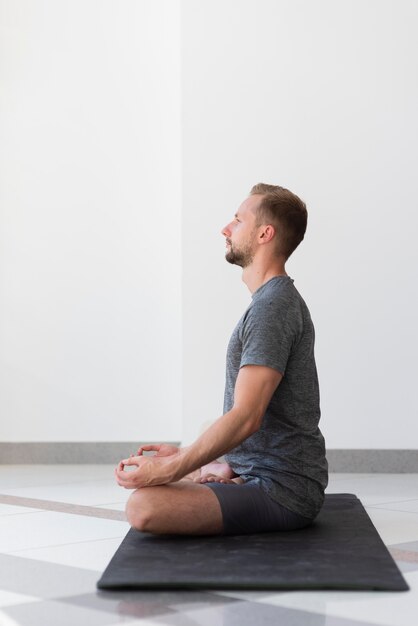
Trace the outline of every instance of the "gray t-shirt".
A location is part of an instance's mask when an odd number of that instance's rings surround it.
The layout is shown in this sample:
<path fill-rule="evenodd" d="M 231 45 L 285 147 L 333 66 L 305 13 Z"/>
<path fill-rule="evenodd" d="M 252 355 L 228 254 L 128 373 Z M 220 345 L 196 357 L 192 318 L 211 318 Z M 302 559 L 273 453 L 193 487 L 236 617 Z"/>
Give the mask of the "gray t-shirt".
<path fill-rule="evenodd" d="M 289 276 L 275 276 L 253 292 L 251 303 L 233 331 L 227 350 L 226 379 L 224 405 L 224 414 L 234 405 L 234 388 L 240 367 L 247 365 L 261 365 L 270 367 L 282 373 L 283 377 L 266 410 L 260 429 L 227 454 L 225 458 L 235 472 L 247 482 L 257 484 L 275 501 L 303 516 L 313 519 L 320 511 L 324 498 L 324 490 L 328 483 L 328 466 L 325 454 L 325 442 L 318 425 L 320 415 L 318 379 L 314 355 L 314 327 L 307 307 Z"/>

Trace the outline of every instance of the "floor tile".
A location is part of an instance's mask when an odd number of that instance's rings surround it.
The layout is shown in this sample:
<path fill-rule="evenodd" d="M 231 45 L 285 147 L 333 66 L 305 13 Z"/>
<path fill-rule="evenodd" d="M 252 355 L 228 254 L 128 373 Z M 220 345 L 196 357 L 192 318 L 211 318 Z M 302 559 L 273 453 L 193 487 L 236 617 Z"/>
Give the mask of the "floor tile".
<path fill-rule="evenodd" d="M 2 608 L 3 614 L 10 619 L 10 626 L 47 626 L 55 624 L 58 626 L 111 626 L 122 623 L 127 626 L 130 622 L 117 614 L 103 612 L 73 605 L 64 602 L 52 600 L 47 601 Z M 8 626 L 7 621 L 5 626 Z"/>
<path fill-rule="evenodd" d="M 337 592 L 326 591 L 317 593 L 303 592 L 284 593 L 273 596 L 260 597 L 257 602 L 302 609 L 335 617 L 349 617 L 354 620 L 387 626 L 416 626 L 416 617 L 418 613 L 418 595 L 416 591 L 398 592 Z M 418 572 L 404 575 L 412 589 L 418 590 Z"/>
<path fill-rule="evenodd" d="M 407 562 L 397 561 L 397 565 L 399 569 L 403 575 L 409 572 L 418 571 L 418 564 L 411 563 Z"/>
<path fill-rule="evenodd" d="M 416 474 L 376 474 L 362 475 L 353 474 L 349 475 L 331 475 L 328 487 L 326 493 L 336 493 L 340 492 L 353 493 L 359 497 L 364 505 L 377 505 L 409 499 L 418 499 L 418 482 Z"/>
<path fill-rule="evenodd" d="M 156 620 L 158 624 L 169 626 L 267 626 L 275 625 L 300 626 L 359 626 L 369 624 L 368 622 L 355 622 L 347 618 L 343 618 L 292 608 L 248 601 L 243 601 L 235 603 L 194 609 L 168 615 Z"/>
<path fill-rule="evenodd" d="M 97 578 L 100 572 L 84 570 L 74 566 L 66 566 L 29 559 L 18 556 L 0 554 L 0 588 L 8 592 L 28 596 L 32 596 L 39 599 L 49 599 L 84 593 L 89 590 L 95 589 Z"/>
<path fill-rule="evenodd" d="M 396 562 L 398 567 L 402 573 L 418 571 L 418 540 L 413 542 L 408 542 L 397 544 L 393 544 L 388 546 L 389 551 Z"/>
<path fill-rule="evenodd" d="M 405 500 L 392 502 L 388 502 L 383 504 L 379 504 L 373 505 L 372 504 L 373 508 L 379 508 L 389 510 L 397 511 L 414 513 L 418 514 L 418 499 L 411 500 Z"/>
<path fill-rule="evenodd" d="M 0 516 L 17 515 L 21 515 L 27 513 L 36 513 L 41 511 L 35 508 L 23 507 L 11 505 L 4 504 L 0 504 Z"/>
<path fill-rule="evenodd" d="M 0 517 L 0 552 L 7 553 L 35 548 L 67 544 L 99 539 L 124 537 L 129 528 L 128 524 L 124 522 L 58 513 L 47 512 L 13 516 L 13 523 L 9 522 L 9 516 Z"/>
<path fill-rule="evenodd" d="M 33 549 L 19 550 L 17 553 L 20 557 L 64 565 L 90 570 L 96 570 L 99 572 L 103 572 L 121 543 L 122 538 L 118 536 L 117 538 L 103 539 L 98 539 L 56 546 L 37 548 Z"/>
<path fill-rule="evenodd" d="M 122 521 L 126 521 L 126 516 L 124 511 L 103 507 L 91 506 L 84 504 L 78 504 L 62 502 L 58 502 L 53 500 L 36 499 L 6 494 L 0 495 L 0 503 L 6 505 L 20 507 L 22 513 L 35 506 L 38 510 L 47 511 L 51 511 L 76 515 L 81 516 L 85 516 Z"/>
<path fill-rule="evenodd" d="M 0 609 L 3 607 L 15 605 L 24 604 L 38 601 L 39 599 L 34 596 L 17 593 L 12 592 L 3 590 L 0 590 Z M 0 625 L 2 623 L 0 617 Z"/>
<path fill-rule="evenodd" d="M 219 596 L 211 592 L 191 591 L 161 591 L 124 591 L 105 592 L 101 591 L 94 594 L 87 594 L 65 598 L 65 602 L 84 607 L 117 614 L 127 619 L 141 619 L 145 618 L 163 621 L 168 616 L 183 614 L 187 611 L 195 612 L 201 609 L 213 608 L 217 611 L 227 604 L 236 603 L 238 600 Z"/>
<path fill-rule="evenodd" d="M 95 504 L 96 507 L 101 508 L 110 509 L 114 510 L 125 511 L 126 505 L 126 501 L 120 502 L 108 502 L 97 504 Z"/>
<path fill-rule="evenodd" d="M 33 486 L 29 487 L 9 488 L 3 488 L 0 492 L 6 495 L 18 496 L 24 498 L 47 500 L 76 504 L 89 505 L 105 504 L 111 502 L 126 503 L 130 493 L 115 483 L 112 476 L 112 478 L 97 480 L 86 480 L 82 482 L 73 482 L 66 484 Z"/>
<path fill-rule="evenodd" d="M 393 548 L 402 549 L 409 551 L 414 551 L 418 553 L 418 541 L 413 541 L 409 542 L 405 542 L 394 544 L 389 547 Z"/>
<path fill-rule="evenodd" d="M 412 541 L 417 539 L 418 531 L 418 515 L 413 513 L 402 512 L 376 508 L 372 507 L 365 507 L 367 512 L 385 544 L 388 545 L 408 541 Z"/>

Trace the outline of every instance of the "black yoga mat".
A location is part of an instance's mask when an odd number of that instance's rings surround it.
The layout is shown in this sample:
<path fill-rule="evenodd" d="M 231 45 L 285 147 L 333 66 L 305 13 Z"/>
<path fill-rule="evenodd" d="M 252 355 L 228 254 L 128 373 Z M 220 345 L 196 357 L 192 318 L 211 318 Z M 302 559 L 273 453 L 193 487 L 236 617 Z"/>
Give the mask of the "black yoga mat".
<path fill-rule="evenodd" d="M 199 536 L 149 535 L 131 529 L 118 549 L 98 583 L 98 589 L 267 589 L 332 589 L 401 591 L 409 588 L 358 498 L 351 494 L 331 494 L 326 496 L 323 508 L 313 524 L 302 530 L 235 536 Z"/>

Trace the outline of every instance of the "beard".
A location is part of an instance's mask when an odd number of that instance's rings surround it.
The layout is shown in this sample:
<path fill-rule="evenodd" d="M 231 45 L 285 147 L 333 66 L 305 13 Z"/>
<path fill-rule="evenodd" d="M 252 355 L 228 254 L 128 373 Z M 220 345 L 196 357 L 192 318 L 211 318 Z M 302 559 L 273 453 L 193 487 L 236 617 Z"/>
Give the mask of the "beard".
<path fill-rule="evenodd" d="M 254 256 L 252 246 L 252 242 L 250 241 L 245 244 L 240 248 L 235 247 L 229 239 L 230 246 L 225 256 L 226 261 L 232 264 L 235 264 L 242 267 L 243 269 L 251 264 L 253 260 Z"/>

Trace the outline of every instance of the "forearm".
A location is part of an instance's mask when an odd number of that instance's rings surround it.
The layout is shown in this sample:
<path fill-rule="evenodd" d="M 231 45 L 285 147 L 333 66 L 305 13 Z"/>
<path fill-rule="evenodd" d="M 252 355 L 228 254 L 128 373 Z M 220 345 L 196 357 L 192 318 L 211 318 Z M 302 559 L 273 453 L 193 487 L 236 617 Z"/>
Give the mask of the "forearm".
<path fill-rule="evenodd" d="M 179 450 L 165 444 L 143 446 L 141 450 L 154 450 L 158 453 L 152 457 L 144 457 L 141 453 L 136 457 L 122 460 L 115 470 L 118 484 L 129 489 L 161 485 L 180 480 L 234 448 L 258 430 L 270 400 L 282 377 L 281 373 L 269 367 L 252 365 L 240 367 L 234 390 L 234 407 L 220 418 L 189 447 Z M 125 471 L 125 466 L 136 465 L 135 471 Z"/>
<path fill-rule="evenodd" d="M 238 445 L 258 429 L 258 421 L 234 408 L 222 416 L 213 424 L 191 445 L 180 450 L 179 454 L 173 460 L 173 480 L 178 480 L 221 456 Z"/>

